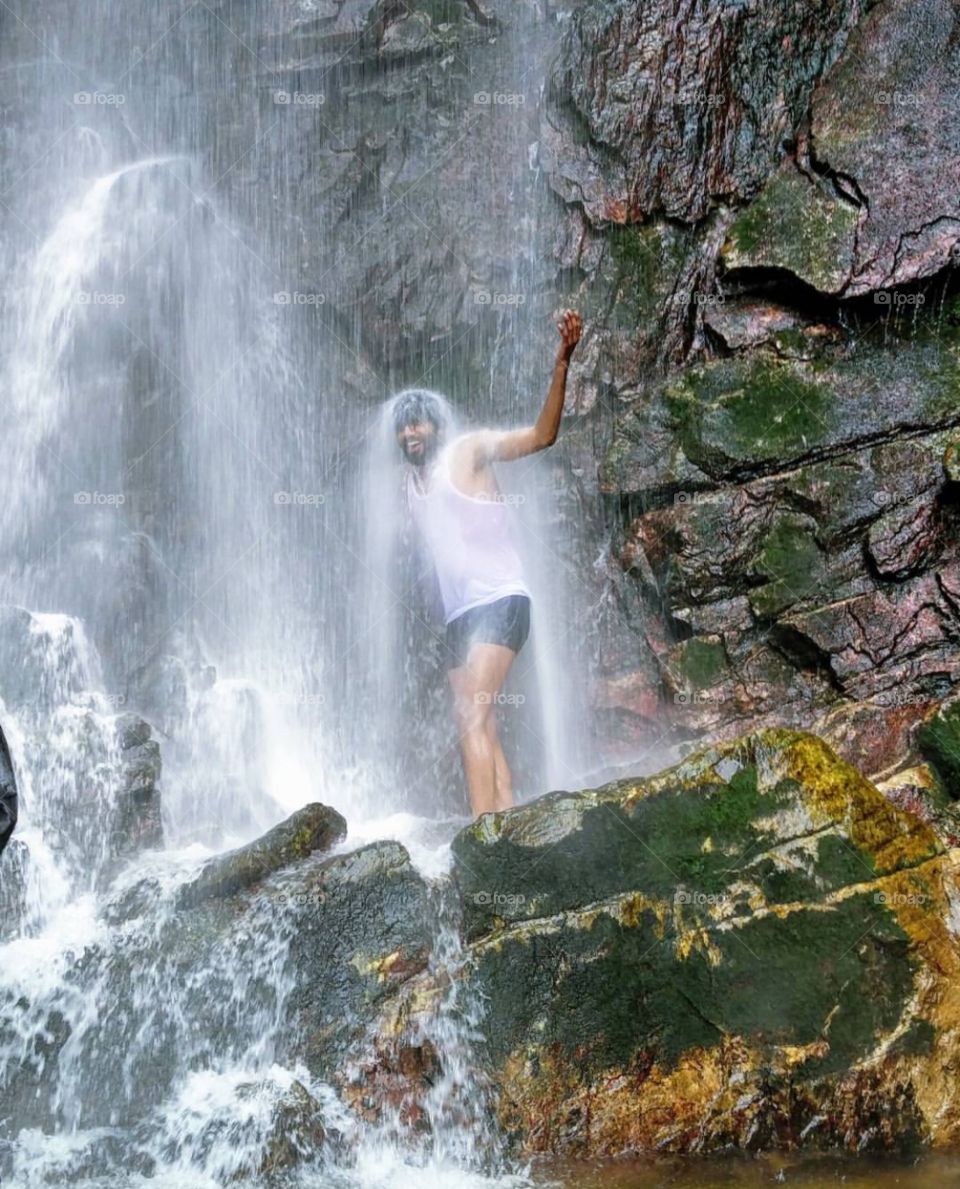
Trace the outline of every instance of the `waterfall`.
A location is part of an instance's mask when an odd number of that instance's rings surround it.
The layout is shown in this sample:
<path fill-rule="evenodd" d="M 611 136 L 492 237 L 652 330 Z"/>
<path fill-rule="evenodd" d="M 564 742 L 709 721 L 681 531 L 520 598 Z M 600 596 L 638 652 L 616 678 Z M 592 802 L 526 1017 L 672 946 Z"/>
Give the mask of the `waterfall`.
<path fill-rule="evenodd" d="M 546 393 L 552 356 L 530 358 L 550 316 L 533 129 L 520 111 L 503 163 L 517 212 L 505 247 L 510 279 L 465 284 L 462 301 L 478 308 L 485 293 L 497 312 L 495 343 L 479 367 L 490 388 L 433 369 L 449 354 L 442 335 L 418 374 L 368 367 L 359 341 L 371 333 L 369 312 L 334 309 L 339 272 L 312 277 L 306 263 L 315 239 L 364 257 L 336 194 L 339 145 L 319 153 L 310 170 L 330 172 L 330 193 L 294 232 L 296 174 L 285 110 L 277 101 L 271 5 L 222 14 L 215 6 L 98 0 L 83 6 L 22 2 L 4 20 L 0 98 L 22 117 L 0 148 L 8 173 L 0 197 L 0 378 L 7 396 L 0 492 L 0 712 L 21 793 L 21 824 L 0 863 L 0 1175 L 8 1185 L 260 1185 L 281 1117 L 343 1138 L 299 1154 L 302 1185 L 510 1185 L 476 1075 L 474 1046 L 482 1004 L 462 1002 L 454 979 L 416 1035 L 438 1052 L 442 1073 L 424 1101 L 425 1133 L 398 1118 L 365 1127 L 335 1086 L 311 1074 L 298 1058 L 289 1007 L 297 978 L 290 952 L 304 913 L 267 885 L 183 924 L 177 898 L 210 860 L 256 839 L 311 801 L 335 806 L 350 823 L 345 849 L 382 839 L 401 840 L 437 898 L 432 973 L 466 962 L 445 895 L 451 837 L 466 822 L 467 804 L 426 576 L 403 537 L 388 401 L 404 387 L 429 385 L 463 424 L 521 424 L 534 418 Z M 524 798 L 573 781 L 586 760 L 576 693 L 586 680 L 574 651 L 576 567 L 560 562 L 553 465 L 543 459 L 500 476 L 514 493 L 536 602 L 534 632 L 516 672 L 503 735 Z M 132 752 L 162 755 L 162 781 L 131 842 Z M 503 68 L 532 78 L 544 64 L 534 50 Z M 235 147 L 243 127 L 254 129 L 248 151 Z M 256 145 L 281 146 L 266 165 Z"/>

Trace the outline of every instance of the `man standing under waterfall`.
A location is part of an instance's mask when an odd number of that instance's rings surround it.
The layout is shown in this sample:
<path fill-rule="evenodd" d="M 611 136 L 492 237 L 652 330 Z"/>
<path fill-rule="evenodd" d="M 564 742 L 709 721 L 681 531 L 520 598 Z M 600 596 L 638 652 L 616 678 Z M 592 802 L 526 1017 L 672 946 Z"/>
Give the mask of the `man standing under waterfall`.
<path fill-rule="evenodd" d="M 511 775 L 497 734 L 496 699 L 514 660 L 529 634 L 531 601 L 520 559 L 510 535 L 508 513 L 492 464 L 513 461 L 549 448 L 556 441 L 564 405 L 568 365 L 582 332 L 581 317 L 567 309 L 557 325 L 561 340 L 545 403 L 534 425 L 507 431 L 482 430 L 465 433 L 446 443 L 443 439 L 444 418 L 436 398 L 422 388 L 401 393 L 393 406 L 394 428 L 399 446 L 410 466 L 407 475 L 407 498 L 411 514 L 433 559 L 444 609 L 448 669 L 463 765 L 474 815 L 507 808 L 514 804 Z"/>

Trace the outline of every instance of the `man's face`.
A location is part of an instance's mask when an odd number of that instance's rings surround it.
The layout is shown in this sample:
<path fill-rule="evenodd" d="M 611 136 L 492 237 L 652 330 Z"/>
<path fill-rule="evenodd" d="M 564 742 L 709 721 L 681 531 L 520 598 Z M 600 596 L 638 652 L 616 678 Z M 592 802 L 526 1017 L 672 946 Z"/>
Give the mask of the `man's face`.
<path fill-rule="evenodd" d="M 397 433 L 398 444 L 406 459 L 414 465 L 421 466 L 432 456 L 435 450 L 437 441 L 437 433 L 436 428 L 431 421 L 422 421 L 403 426 Z"/>

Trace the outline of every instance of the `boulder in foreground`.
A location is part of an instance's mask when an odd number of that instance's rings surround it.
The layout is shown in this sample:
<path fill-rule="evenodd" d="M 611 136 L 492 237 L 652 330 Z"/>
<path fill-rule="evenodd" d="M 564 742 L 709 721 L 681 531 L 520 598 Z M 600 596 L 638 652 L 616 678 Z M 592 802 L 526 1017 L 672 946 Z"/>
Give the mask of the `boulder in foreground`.
<path fill-rule="evenodd" d="M 768 729 L 698 753 L 655 777 L 575 793 L 557 792 L 510 812 L 486 816 L 458 835 L 453 847 L 472 959 L 467 978 L 486 1001 L 485 1049 L 504 1127 L 520 1151 L 599 1155 L 659 1150 L 680 1152 L 797 1147 L 903 1148 L 922 1142 L 948 1146 L 960 1141 L 960 1093 L 954 1075 L 960 1014 L 956 863 L 925 823 L 896 807 L 814 735 Z"/>

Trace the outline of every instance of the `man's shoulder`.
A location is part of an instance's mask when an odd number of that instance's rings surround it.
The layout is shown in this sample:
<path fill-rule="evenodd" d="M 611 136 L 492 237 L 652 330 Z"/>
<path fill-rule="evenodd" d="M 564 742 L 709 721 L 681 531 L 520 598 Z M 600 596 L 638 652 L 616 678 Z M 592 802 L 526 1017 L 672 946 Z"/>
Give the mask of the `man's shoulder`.
<path fill-rule="evenodd" d="M 465 431 L 450 441 L 446 447 L 449 459 L 464 463 L 468 463 L 475 466 L 482 460 L 485 454 L 485 449 L 493 437 L 499 432 L 486 427 L 481 427 Z"/>

